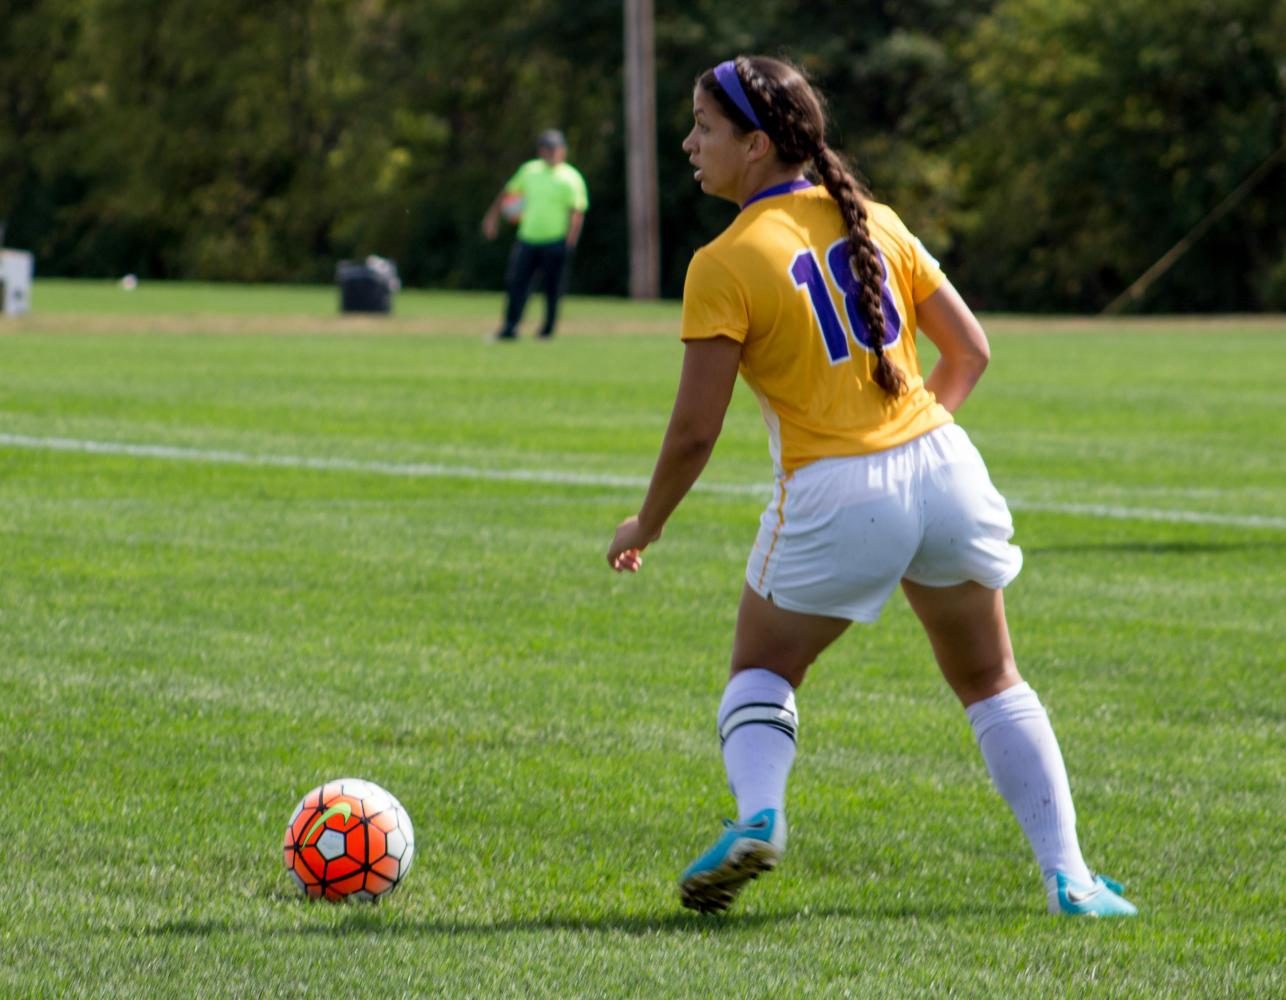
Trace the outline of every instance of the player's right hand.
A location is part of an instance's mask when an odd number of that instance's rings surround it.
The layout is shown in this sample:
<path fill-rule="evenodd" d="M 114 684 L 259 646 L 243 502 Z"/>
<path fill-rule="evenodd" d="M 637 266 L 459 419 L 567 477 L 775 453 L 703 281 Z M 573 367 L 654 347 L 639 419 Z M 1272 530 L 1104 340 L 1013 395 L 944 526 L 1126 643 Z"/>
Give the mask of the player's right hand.
<path fill-rule="evenodd" d="M 637 516 L 631 516 L 623 521 L 618 527 L 607 554 L 607 560 L 610 566 L 618 572 L 636 572 L 642 567 L 642 550 L 654 539 L 647 537 L 640 528 Z"/>

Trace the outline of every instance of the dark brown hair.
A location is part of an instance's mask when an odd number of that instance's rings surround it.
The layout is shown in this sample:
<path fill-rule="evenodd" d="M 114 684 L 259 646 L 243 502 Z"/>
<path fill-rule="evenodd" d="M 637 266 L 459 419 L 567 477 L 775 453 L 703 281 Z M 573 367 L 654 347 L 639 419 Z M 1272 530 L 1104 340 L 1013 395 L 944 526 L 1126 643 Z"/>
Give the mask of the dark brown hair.
<path fill-rule="evenodd" d="M 873 379 L 888 395 L 899 396 L 906 388 L 905 375 L 884 354 L 883 343 L 885 327 L 881 297 L 884 277 L 882 262 L 868 229 L 865 193 L 838 153 L 828 147 L 825 140 L 826 117 L 822 99 L 799 68 L 783 60 L 762 56 L 738 56 L 734 64 L 747 98 L 783 163 L 794 165 L 810 164 L 838 206 L 846 226 L 852 263 L 859 285 L 859 308 L 871 335 L 876 361 Z M 747 133 L 757 128 L 720 85 L 712 68 L 699 76 L 696 84 L 717 100 L 722 111 L 740 132 Z"/>

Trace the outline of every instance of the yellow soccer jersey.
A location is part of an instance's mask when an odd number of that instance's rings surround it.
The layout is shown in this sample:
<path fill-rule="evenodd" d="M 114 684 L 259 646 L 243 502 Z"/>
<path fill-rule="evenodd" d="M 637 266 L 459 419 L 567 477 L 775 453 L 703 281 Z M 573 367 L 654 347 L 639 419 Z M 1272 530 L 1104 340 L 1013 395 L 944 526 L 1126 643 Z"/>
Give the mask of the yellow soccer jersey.
<path fill-rule="evenodd" d="M 864 454 L 894 447 L 953 420 L 924 386 L 915 341 L 916 307 L 946 280 L 938 265 L 889 206 L 868 202 L 868 229 L 884 260 L 885 354 L 905 373 L 908 391 L 894 399 L 873 382 L 874 358 L 871 336 L 857 309 L 857 284 L 848 265 L 845 227 L 837 205 L 821 185 L 761 199 L 749 204 L 720 236 L 696 252 L 685 279 L 681 335 L 684 342 L 726 335 L 744 344 L 739 371 L 759 400 L 770 438 L 770 449 L 778 472 L 790 472 L 822 458 Z"/>

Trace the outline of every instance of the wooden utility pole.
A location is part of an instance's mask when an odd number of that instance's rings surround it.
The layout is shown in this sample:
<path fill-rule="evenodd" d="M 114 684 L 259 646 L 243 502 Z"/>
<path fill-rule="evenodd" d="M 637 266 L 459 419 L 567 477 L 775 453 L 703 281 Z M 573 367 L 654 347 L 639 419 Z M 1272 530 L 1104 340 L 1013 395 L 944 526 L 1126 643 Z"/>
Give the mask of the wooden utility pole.
<path fill-rule="evenodd" d="M 1286 146 L 1281 146 L 1260 164 L 1243 182 L 1210 211 L 1182 238 L 1116 298 L 1103 309 L 1101 315 L 1115 315 L 1121 313 L 1127 306 L 1140 300 L 1151 284 L 1162 275 L 1200 239 L 1211 226 L 1241 200 L 1272 171 L 1278 160 L 1286 159 Z"/>
<path fill-rule="evenodd" d="M 659 221 L 656 156 L 655 79 L 653 16 L 653 0 L 624 0 L 624 18 L 626 155 L 630 248 L 630 297 L 637 299 L 653 299 L 659 296 Z"/>

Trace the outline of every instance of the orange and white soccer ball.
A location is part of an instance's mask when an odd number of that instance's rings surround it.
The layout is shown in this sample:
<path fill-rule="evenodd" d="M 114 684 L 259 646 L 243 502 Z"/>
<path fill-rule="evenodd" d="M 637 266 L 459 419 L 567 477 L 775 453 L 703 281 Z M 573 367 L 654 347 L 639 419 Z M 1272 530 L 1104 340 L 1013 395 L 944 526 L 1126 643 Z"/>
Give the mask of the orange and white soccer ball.
<path fill-rule="evenodd" d="M 501 196 L 500 209 L 502 217 L 511 224 L 516 225 L 521 221 L 525 200 L 523 196 L 516 192 L 506 192 Z"/>
<path fill-rule="evenodd" d="M 411 867 L 414 853 L 414 833 L 409 814 L 393 795 L 375 783 L 361 779 L 345 778 L 324 783 L 306 794 L 296 808 L 286 828 L 283 845 L 285 866 L 302 892 L 309 897 L 337 901 L 346 899 L 379 900 L 396 889 Z"/>

